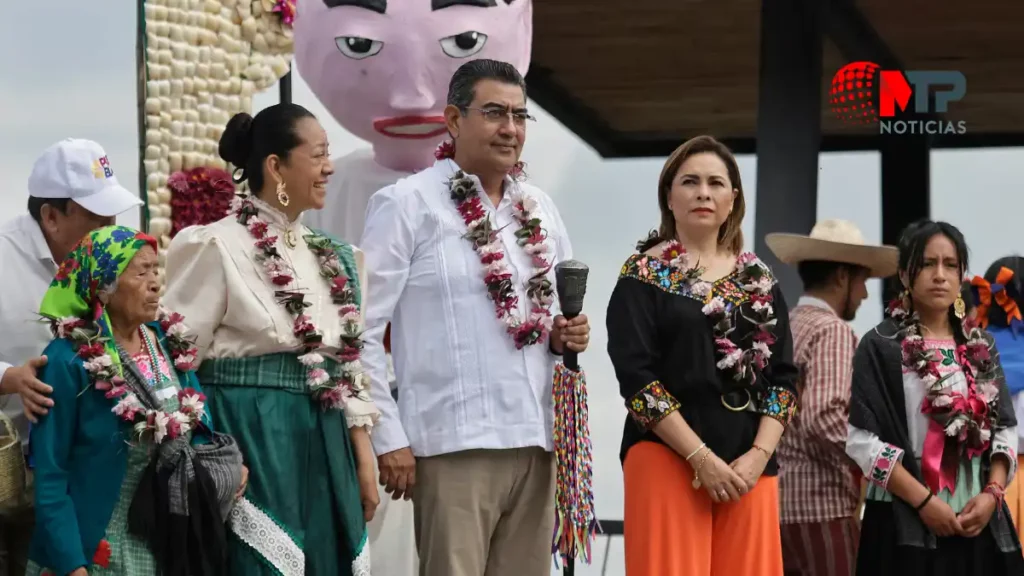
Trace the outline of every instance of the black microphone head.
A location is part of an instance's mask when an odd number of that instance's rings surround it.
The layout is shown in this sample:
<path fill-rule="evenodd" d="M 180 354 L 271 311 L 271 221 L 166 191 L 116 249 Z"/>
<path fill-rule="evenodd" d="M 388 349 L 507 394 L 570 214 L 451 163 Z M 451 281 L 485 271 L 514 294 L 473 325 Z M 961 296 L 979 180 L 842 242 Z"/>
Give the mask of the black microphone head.
<path fill-rule="evenodd" d="M 588 265 L 576 260 L 567 260 L 559 263 L 555 266 L 556 286 L 563 317 L 572 318 L 579 315 L 582 310 L 589 270 Z"/>

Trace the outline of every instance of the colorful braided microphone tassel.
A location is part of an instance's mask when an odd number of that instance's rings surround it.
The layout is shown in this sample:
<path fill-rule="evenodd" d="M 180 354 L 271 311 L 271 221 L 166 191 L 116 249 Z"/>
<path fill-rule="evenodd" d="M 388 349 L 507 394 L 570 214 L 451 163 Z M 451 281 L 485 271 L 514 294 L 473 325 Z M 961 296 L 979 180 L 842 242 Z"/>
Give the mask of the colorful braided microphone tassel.
<path fill-rule="evenodd" d="M 564 567 L 572 560 L 580 558 L 588 565 L 591 561 L 591 545 L 599 527 L 594 506 L 592 475 L 592 446 L 589 433 L 586 383 L 583 371 L 572 371 L 560 362 L 555 369 L 553 384 L 554 422 L 554 446 L 556 462 L 556 494 L 555 507 L 556 519 L 552 547 L 552 553 L 557 565 L 559 556 Z"/>

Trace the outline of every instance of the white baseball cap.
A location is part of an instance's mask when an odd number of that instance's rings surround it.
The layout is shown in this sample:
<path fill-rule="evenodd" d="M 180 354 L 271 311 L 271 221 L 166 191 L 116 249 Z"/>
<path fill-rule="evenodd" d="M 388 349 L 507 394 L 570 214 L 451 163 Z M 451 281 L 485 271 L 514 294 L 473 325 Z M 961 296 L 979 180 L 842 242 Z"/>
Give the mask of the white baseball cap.
<path fill-rule="evenodd" d="M 89 140 L 68 138 L 48 147 L 34 164 L 28 183 L 29 195 L 36 198 L 57 199 L 69 199 L 98 216 L 112 217 L 143 204 L 140 198 L 123 187 L 118 183 L 105 152 L 99 144 Z"/>

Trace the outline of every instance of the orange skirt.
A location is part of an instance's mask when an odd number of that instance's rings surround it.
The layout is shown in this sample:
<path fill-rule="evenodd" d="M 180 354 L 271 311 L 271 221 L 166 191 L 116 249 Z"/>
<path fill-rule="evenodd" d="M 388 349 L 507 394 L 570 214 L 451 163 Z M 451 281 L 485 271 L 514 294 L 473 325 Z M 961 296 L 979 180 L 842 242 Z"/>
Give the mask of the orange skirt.
<path fill-rule="evenodd" d="M 1024 542 L 1024 487 L 1019 477 L 1016 477 L 1007 489 L 1005 495 L 1005 501 L 1009 508 L 1017 530 L 1020 540 Z M 1024 455 L 1018 458 L 1018 473 L 1024 469 Z"/>
<path fill-rule="evenodd" d="M 717 504 L 712 502 L 704 489 L 692 489 L 693 472 L 685 460 L 666 446 L 652 442 L 641 442 L 629 449 L 624 465 L 624 483 L 625 501 L 624 528 L 626 576 L 783 576 L 779 514 L 778 485 L 777 477 L 762 477 L 753 490 L 736 502 Z"/>

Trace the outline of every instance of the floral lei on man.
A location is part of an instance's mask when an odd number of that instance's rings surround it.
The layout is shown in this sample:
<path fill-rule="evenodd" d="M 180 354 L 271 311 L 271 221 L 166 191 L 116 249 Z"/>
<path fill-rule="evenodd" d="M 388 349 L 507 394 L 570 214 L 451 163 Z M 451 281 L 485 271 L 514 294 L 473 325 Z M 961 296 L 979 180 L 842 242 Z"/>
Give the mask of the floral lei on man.
<path fill-rule="evenodd" d="M 928 414 L 942 429 L 947 437 L 955 440 L 962 451 L 966 447 L 968 459 L 983 453 L 988 449 L 997 412 L 995 407 L 999 392 L 997 384 L 990 379 L 978 379 L 983 375 L 989 374 L 993 367 L 989 346 L 982 330 L 970 315 L 962 320 L 962 328 L 967 341 L 956 346 L 955 356 L 967 383 L 967 396 L 952 391 L 952 387 L 945 386 L 946 377 L 941 376 L 938 368 L 942 359 L 938 350 L 927 348 L 920 332 L 918 315 L 910 312 L 904 297 L 890 302 L 887 313 L 899 324 L 905 335 L 902 344 L 902 360 L 905 367 L 917 374 L 928 389 L 921 407 L 922 413 Z"/>
<path fill-rule="evenodd" d="M 307 386 L 324 408 L 342 409 L 349 399 L 363 391 L 362 383 L 360 313 L 354 290 L 330 239 L 314 233 L 303 236 L 307 245 L 317 258 L 320 266 L 320 274 L 329 285 L 332 302 L 339 307 L 339 319 L 342 329 L 336 357 L 342 364 L 342 376 L 333 381 L 324 367 L 326 358 L 318 351 L 323 345 L 323 334 L 304 311 L 310 306 L 303 291 L 285 289 L 297 279 L 297 274 L 281 256 L 277 249 L 278 236 L 268 235 L 269 225 L 259 215 L 259 210 L 248 195 L 237 195 L 233 202 L 233 210 L 239 223 L 246 227 L 255 242 L 257 260 L 261 262 L 272 285 L 281 289 L 274 292 L 278 300 L 293 317 L 293 333 L 303 345 L 299 360 L 307 368 Z"/>
<path fill-rule="evenodd" d="M 554 300 L 554 290 L 547 275 L 552 266 L 548 251 L 547 237 L 542 227 L 540 218 L 535 215 L 538 207 L 537 201 L 517 187 L 512 196 L 513 215 L 520 227 L 515 233 L 519 246 L 531 256 L 533 269 L 525 287 L 531 304 L 530 312 L 523 318 L 518 311 L 518 300 L 499 234 L 482 203 L 478 181 L 459 169 L 449 181 L 450 195 L 467 227 L 465 238 L 471 242 L 484 268 L 484 281 L 489 295 L 494 304 L 497 318 L 503 322 L 517 349 L 545 341 L 552 327 L 551 306 Z M 440 160 L 454 158 L 454 144 L 444 141 L 434 155 Z M 522 174 L 522 163 L 516 163 L 512 175 Z"/>
<path fill-rule="evenodd" d="M 776 341 L 773 332 L 776 322 L 774 313 L 772 292 L 773 280 L 767 267 L 754 253 L 741 253 L 737 259 L 735 281 L 747 294 L 751 303 L 749 315 L 742 307 L 737 308 L 720 295 L 711 296 L 713 284 L 700 278 L 705 269 L 691 264 L 687 250 L 677 241 L 673 240 L 663 249 L 661 258 L 683 273 L 683 282 L 689 286 L 691 294 L 705 302 L 702 312 L 712 321 L 714 338 L 718 360 L 716 365 L 718 369 L 731 374 L 734 381 L 752 384 L 755 380 L 758 372 L 765 368 L 771 355 L 770 346 Z M 746 349 L 736 345 L 729 337 L 735 329 L 733 310 L 755 325 L 750 347 Z"/>
<path fill-rule="evenodd" d="M 97 390 L 105 393 L 106 399 L 117 400 L 112 412 L 133 426 L 134 434 L 141 439 L 150 433 L 155 444 L 174 439 L 198 427 L 204 411 L 206 396 L 191 387 L 178 391 L 179 409 L 172 412 L 148 409 L 130 389 L 121 374 L 122 367 L 116 364 L 105 348 L 106 337 L 100 336 L 99 323 L 73 317 L 48 320 L 53 337 L 68 339 L 74 344 L 93 385 Z M 175 368 L 181 372 L 192 371 L 195 366 L 197 350 L 185 336 L 187 330 L 180 314 L 167 312 L 161 308 L 159 320 L 166 337 L 165 342 Z"/>

